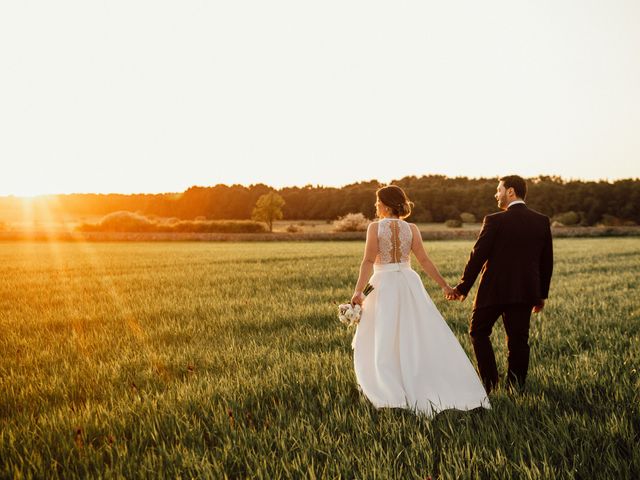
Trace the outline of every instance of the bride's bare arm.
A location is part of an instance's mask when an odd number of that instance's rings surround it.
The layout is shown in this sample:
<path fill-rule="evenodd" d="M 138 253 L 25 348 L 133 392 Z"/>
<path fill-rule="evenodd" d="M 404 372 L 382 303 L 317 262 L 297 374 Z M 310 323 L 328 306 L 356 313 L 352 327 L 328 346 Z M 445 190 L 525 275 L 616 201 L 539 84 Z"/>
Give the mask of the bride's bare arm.
<path fill-rule="evenodd" d="M 373 221 L 368 227 L 367 231 L 365 248 L 363 260 L 361 262 L 359 275 L 351 302 L 353 304 L 362 304 L 364 297 L 363 290 L 372 273 L 374 264 L 378 251 L 377 227 L 378 223 Z"/>
<path fill-rule="evenodd" d="M 411 248 L 417 260 L 425 272 L 444 290 L 446 295 L 453 294 L 454 290 L 450 287 L 441 275 L 433 262 L 432 262 L 427 253 L 422 242 L 422 238 L 419 230 L 415 224 L 410 224 L 413 235 Z"/>

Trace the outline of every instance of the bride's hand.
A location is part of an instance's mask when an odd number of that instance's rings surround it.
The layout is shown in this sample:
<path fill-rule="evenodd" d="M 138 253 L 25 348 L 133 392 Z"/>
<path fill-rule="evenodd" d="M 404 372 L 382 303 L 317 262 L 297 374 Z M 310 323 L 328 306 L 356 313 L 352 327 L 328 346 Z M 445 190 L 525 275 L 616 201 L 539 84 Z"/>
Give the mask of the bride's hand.
<path fill-rule="evenodd" d="M 357 304 L 361 306 L 365 297 L 363 293 L 361 292 L 355 292 L 352 297 L 350 303 L 353 305 Z"/>

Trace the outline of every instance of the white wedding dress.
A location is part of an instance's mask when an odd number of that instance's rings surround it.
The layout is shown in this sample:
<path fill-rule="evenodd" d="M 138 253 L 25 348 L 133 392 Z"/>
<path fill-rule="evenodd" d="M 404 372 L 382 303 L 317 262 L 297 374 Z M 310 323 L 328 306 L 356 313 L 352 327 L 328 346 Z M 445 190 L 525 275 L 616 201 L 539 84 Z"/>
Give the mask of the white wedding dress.
<path fill-rule="evenodd" d="M 375 289 L 363 301 L 363 312 L 352 342 L 355 372 L 360 389 L 375 407 L 396 407 L 407 408 L 430 417 L 446 409 L 470 410 L 478 407 L 491 408 L 486 392 L 471 362 L 427 293 L 418 274 L 411 267 L 410 260 L 412 233 L 409 223 L 396 219 L 382 219 L 378 225 L 378 253 L 370 283 Z"/>

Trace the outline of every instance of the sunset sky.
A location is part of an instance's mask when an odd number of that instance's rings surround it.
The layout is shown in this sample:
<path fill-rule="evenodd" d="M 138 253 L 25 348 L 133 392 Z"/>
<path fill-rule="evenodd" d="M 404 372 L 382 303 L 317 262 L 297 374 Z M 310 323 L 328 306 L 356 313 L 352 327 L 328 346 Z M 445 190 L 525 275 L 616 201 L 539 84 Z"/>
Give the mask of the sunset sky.
<path fill-rule="evenodd" d="M 511 173 L 524 175 L 555 174 L 568 178 L 611 179 L 640 177 L 640 1 L 450 1 L 236 1 L 36 0 L 0 2 L 0 195 L 85 192 L 178 192 L 194 185 L 267 183 L 276 187 L 311 184 L 340 185 L 374 178 L 384 182 L 407 175 L 443 174 L 453 176 L 488 177 Z"/>

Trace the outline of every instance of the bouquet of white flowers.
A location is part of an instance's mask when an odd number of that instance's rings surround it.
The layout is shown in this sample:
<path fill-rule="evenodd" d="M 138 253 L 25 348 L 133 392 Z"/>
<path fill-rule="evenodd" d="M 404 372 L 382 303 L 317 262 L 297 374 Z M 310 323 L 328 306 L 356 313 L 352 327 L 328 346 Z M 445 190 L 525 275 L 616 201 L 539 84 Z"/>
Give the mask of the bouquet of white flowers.
<path fill-rule="evenodd" d="M 340 322 L 348 326 L 358 325 L 360 318 L 362 309 L 360 305 L 356 304 L 352 305 L 349 303 L 338 305 L 338 315 Z"/>
<path fill-rule="evenodd" d="M 362 307 L 358 304 L 352 305 L 350 302 L 345 304 L 340 304 L 338 307 L 338 317 L 340 322 L 350 327 L 358 324 L 361 316 L 362 311 Z M 364 287 L 363 293 L 366 297 L 374 288 L 369 284 Z"/>

